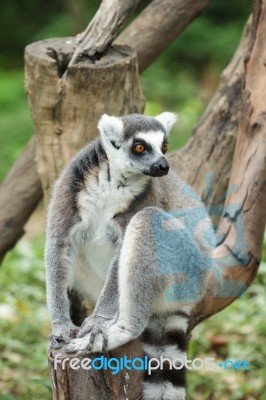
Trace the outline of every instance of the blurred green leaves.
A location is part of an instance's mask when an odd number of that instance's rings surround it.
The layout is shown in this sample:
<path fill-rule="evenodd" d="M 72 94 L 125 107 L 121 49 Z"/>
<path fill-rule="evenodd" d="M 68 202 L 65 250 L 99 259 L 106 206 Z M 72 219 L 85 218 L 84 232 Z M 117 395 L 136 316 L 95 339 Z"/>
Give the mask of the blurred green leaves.
<path fill-rule="evenodd" d="M 27 103 L 26 95 L 24 91 L 23 76 L 23 71 L 12 71 L 0 70 L 0 183 L 5 176 L 10 168 L 17 158 L 32 135 L 34 131 L 33 125 Z"/>
<path fill-rule="evenodd" d="M 13 251 L 7 255 L 0 271 L 0 352 L 1 356 L 0 371 L 0 400 L 5 398 L 25 400 L 36 398 L 38 392 L 38 397 L 44 400 L 50 399 L 50 387 L 47 364 L 47 338 L 50 329 L 45 296 L 45 275 L 43 259 L 43 237 L 38 237 L 32 243 L 22 239 Z"/>

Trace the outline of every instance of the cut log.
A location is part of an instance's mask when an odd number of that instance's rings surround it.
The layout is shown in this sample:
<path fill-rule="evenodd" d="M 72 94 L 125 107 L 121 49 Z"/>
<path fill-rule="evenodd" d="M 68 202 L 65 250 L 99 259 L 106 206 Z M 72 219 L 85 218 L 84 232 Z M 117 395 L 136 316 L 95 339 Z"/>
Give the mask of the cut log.
<path fill-rule="evenodd" d="M 135 51 L 126 46 L 113 46 L 99 60 L 92 62 L 82 62 L 68 66 L 67 75 L 63 76 L 74 50 L 74 43 L 72 39 L 51 39 L 35 43 L 26 47 L 25 54 L 25 62 L 26 84 L 30 107 L 36 130 L 37 150 L 37 167 L 42 183 L 46 205 L 49 198 L 50 192 L 55 179 L 66 163 L 86 144 L 98 135 L 97 124 L 100 117 L 103 113 L 114 115 L 121 115 L 131 113 L 142 113 L 144 108 L 144 99 L 139 81 L 136 56 Z"/>
<path fill-rule="evenodd" d="M 128 361 L 138 357 L 142 357 L 142 350 L 139 341 L 134 340 L 129 344 L 106 354 L 91 355 L 88 357 L 92 360 L 101 357 L 106 357 L 106 362 L 110 362 L 111 368 L 95 370 L 93 369 L 85 369 L 92 365 L 90 362 L 80 356 L 66 354 L 61 350 L 55 350 L 49 353 L 49 364 L 51 375 L 53 396 L 53 400 L 134 400 L 141 400 L 141 392 L 142 372 L 135 370 L 128 370 L 125 368 L 117 373 L 114 372 L 117 367 L 117 361 L 111 358 L 123 359 L 126 354 Z M 102 362 L 101 360 L 96 360 L 96 364 L 99 368 Z M 86 368 L 82 368 L 82 361 Z M 73 364 L 77 369 L 72 368 Z"/>

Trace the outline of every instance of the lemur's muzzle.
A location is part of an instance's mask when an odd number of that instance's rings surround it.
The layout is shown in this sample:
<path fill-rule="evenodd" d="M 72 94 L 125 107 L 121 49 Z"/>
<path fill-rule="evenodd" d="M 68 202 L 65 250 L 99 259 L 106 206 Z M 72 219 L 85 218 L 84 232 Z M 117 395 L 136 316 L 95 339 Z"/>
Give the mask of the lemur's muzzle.
<path fill-rule="evenodd" d="M 161 157 L 161 158 L 151 165 L 150 170 L 150 175 L 154 177 L 159 177 L 167 174 L 169 170 L 169 165 L 165 157 Z"/>

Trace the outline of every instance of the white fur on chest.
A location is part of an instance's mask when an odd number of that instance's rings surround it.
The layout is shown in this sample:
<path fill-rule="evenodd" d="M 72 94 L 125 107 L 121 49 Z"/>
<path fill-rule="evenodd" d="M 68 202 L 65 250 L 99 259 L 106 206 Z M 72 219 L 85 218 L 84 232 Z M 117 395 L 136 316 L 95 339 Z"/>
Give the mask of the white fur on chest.
<path fill-rule="evenodd" d="M 83 224 L 87 226 L 90 232 L 93 241 L 100 240 L 105 236 L 106 227 L 110 222 L 113 223 L 113 218 L 116 214 L 121 213 L 126 211 L 134 199 L 144 188 L 143 180 L 137 181 L 122 182 L 117 179 L 109 181 L 105 173 L 106 165 L 100 171 L 97 178 L 88 177 L 86 188 L 80 192 L 78 201 L 80 213 Z"/>
<path fill-rule="evenodd" d="M 117 214 L 126 211 L 136 196 L 141 193 L 144 187 L 144 180 L 131 182 L 122 182 L 113 179 L 107 180 L 107 166 L 103 165 L 97 176 L 88 176 L 86 183 L 86 188 L 81 191 L 78 196 L 78 203 L 80 216 L 82 221 L 79 225 L 79 230 L 85 233 L 86 239 L 79 242 L 79 232 L 75 232 L 75 265 L 74 278 L 75 284 L 81 292 L 96 301 L 103 286 L 108 269 L 116 254 L 122 240 L 122 230 L 113 218 Z M 110 235 L 110 231 L 115 239 L 117 240 L 111 240 Z"/>

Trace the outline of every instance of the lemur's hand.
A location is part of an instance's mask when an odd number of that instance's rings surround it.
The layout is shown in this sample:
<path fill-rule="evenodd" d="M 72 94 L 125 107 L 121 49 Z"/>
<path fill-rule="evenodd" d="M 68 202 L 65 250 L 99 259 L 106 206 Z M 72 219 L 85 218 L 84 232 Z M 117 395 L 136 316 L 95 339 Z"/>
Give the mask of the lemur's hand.
<path fill-rule="evenodd" d="M 94 325 L 90 328 L 89 332 L 84 329 L 84 334 L 81 338 L 81 334 L 79 331 L 79 337 L 73 340 L 66 346 L 65 351 L 68 353 L 78 353 L 84 355 L 89 353 L 104 352 L 111 350 L 120 346 L 130 341 L 139 335 L 142 332 L 137 332 L 125 321 L 118 320 L 118 321 L 102 319 L 100 320 L 94 319 Z"/>
<path fill-rule="evenodd" d="M 114 323 L 114 318 L 109 318 L 97 315 L 92 315 L 88 317 L 87 317 L 82 324 L 76 336 L 77 338 L 81 338 L 88 334 L 94 329 L 109 326 L 109 325 Z"/>
<path fill-rule="evenodd" d="M 66 347 L 65 351 L 68 353 L 73 353 L 86 354 L 92 352 L 101 352 L 106 350 L 107 344 L 107 333 L 109 329 L 114 323 L 114 319 L 108 319 L 103 317 L 97 316 L 91 316 L 85 319 L 77 335 L 77 338 L 72 340 Z M 94 349 L 96 342 L 97 343 L 95 351 Z"/>
<path fill-rule="evenodd" d="M 50 348 L 54 349 L 58 349 L 62 348 L 63 345 L 67 344 L 75 337 L 77 332 L 79 328 L 76 326 L 71 322 L 66 322 L 64 323 L 58 324 L 54 324 L 53 327 L 52 334 L 48 336 L 48 338 L 50 342 Z"/>

